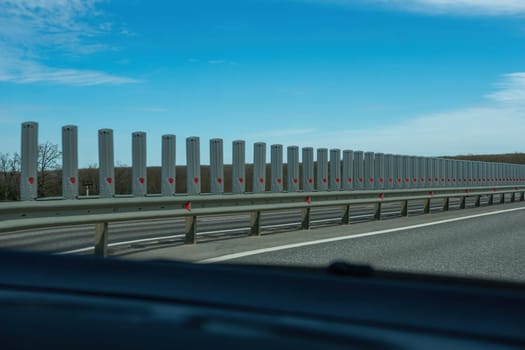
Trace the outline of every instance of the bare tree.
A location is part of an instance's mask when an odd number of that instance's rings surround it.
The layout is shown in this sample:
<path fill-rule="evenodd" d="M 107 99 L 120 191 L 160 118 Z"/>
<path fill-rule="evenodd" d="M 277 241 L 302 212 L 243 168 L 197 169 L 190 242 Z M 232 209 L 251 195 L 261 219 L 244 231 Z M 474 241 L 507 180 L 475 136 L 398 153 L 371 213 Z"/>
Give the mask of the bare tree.
<path fill-rule="evenodd" d="M 9 153 L 0 153 L 0 190 L 2 194 L 2 196 L 4 200 L 8 200 L 9 194 L 8 180 L 9 168 L 9 163 L 10 157 Z"/>
<path fill-rule="evenodd" d="M 59 150 L 58 145 L 47 141 L 43 144 L 39 144 L 38 151 L 38 160 L 39 182 L 39 196 L 46 196 L 46 187 L 48 175 L 50 174 L 50 170 L 58 169 L 59 165 L 59 161 L 62 154 Z"/>
<path fill-rule="evenodd" d="M 2 200 L 15 200 L 19 199 L 19 190 L 18 186 L 19 182 L 20 164 L 20 157 L 18 153 L 15 153 L 12 155 L 8 153 L 0 153 L 0 191 Z"/>

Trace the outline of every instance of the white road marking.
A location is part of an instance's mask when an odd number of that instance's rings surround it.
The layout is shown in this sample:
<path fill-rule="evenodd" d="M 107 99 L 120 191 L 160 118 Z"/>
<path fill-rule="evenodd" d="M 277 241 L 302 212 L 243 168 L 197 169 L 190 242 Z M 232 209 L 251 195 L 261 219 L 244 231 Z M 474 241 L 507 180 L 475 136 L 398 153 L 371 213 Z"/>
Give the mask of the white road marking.
<path fill-rule="evenodd" d="M 476 214 L 462 217 L 442 220 L 426 223 L 376 231 L 350 235 L 317 240 L 305 242 L 289 244 L 266 248 L 253 250 L 237 253 L 229 254 L 197 261 L 199 263 L 216 263 L 248 256 L 289 249 L 326 243 L 352 239 L 377 235 L 394 232 L 420 228 L 432 226 L 447 223 L 493 215 L 521 210 L 525 210 L 525 207 L 518 207 L 520 208 L 515 208 L 480 214 Z"/>

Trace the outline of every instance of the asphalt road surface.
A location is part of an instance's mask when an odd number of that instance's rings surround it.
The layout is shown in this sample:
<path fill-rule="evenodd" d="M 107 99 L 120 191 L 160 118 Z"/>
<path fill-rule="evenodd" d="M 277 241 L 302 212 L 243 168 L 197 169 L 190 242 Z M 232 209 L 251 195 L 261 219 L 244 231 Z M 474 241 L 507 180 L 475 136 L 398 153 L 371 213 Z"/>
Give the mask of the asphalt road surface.
<path fill-rule="evenodd" d="M 517 202 L 466 210 L 436 211 L 427 215 L 416 215 L 388 220 L 368 221 L 347 225 L 328 225 L 305 231 L 293 230 L 274 234 L 268 233 L 259 237 L 218 239 L 202 244 L 127 251 L 120 256 L 132 259 L 166 259 L 185 260 L 202 263 L 222 263 L 308 266 L 326 266 L 332 262 L 342 260 L 352 263 L 368 264 L 375 268 L 398 271 L 431 273 L 525 282 L 525 203 Z"/>
<path fill-rule="evenodd" d="M 342 260 L 353 263 L 368 264 L 380 269 L 405 271 L 438 273 L 511 280 L 525 280 L 525 210 L 516 210 L 489 216 L 483 216 L 465 220 L 449 222 L 415 229 L 409 229 L 351 239 L 305 246 L 259 254 L 230 260 L 234 263 L 264 264 L 279 265 L 325 266 L 336 260 Z"/>

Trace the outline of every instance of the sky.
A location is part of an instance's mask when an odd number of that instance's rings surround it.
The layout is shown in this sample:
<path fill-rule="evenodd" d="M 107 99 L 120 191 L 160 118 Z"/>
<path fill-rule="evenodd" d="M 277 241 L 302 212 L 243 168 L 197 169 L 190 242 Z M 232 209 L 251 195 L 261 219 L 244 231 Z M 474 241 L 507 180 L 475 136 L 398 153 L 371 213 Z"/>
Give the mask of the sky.
<path fill-rule="evenodd" d="M 115 140 L 115 159 L 118 164 L 131 164 L 131 132 L 147 132 L 148 165 L 160 165 L 161 134 L 177 135 L 177 164 L 185 162 L 185 139 L 193 135 L 201 138 L 202 162 L 208 162 L 208 139 L 224 138 L 226 163 L 231 161 L 231 142 L 238 139 L 247 140 L 247 161 L 252 160 L 252 143 L 276 144 L 347 149 L 428 156 L 525 152 L 525 0 L 257 0 L 193 1 L 0 0 L 0 153 L 20 152 L 20 123 L 31 120 L 39 123 L 39 142 L 61 143 L 61 126 L 72 124 L 79 127 L 79 160 L 81 166 L 98 164 L 97 129 L 113 128 Z"/>

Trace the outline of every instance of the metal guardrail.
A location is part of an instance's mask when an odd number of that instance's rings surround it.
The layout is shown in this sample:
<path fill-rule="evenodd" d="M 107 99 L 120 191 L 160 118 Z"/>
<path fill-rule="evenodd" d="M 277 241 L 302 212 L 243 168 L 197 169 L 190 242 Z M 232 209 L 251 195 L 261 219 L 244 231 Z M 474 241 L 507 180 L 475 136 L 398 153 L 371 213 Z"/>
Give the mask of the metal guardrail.
<path fill-rule="evenodd" d="M 400 216 L 408 216 L 408 202 L 416 200 L 424 201 L 424 213 L 430 213 L 430 200 L 435 199 L 443 199 L 443 210 L 449 210 L 449 198 L 460 198 L 460 209 L 465 208 L 466 197 L 476 197 L 475 205 L 480 206 L 482 196 L 487 196 L 489 205 L 494 204 L 494 195 L 500 195 L 500 203 L 504 202 L 505 194 L 512 193 L 511 201 L 515 201 L 518 193 L 520 201 L 524 201 L 525 187 L 507 186 L 496 187 L 404 189 L 383 191 L 379 190 L 358 191 L 269 193 L 208 195 L 183 195 L 167 197 L 140 197 L 99 199 L 16 202 L 0 203 L 0 232 L 9 232 L 39 228 L 91 224 L 95 224 L 95 255 L 106 256 L 108 251 L 109 222 L 185 217 L 185 243 L 196 244 L 197 222 L 198 216 L 250 213 L 250 235 L 261 235 L 260 224 L 261 212 L 297 209 L 301 210 L 301 229 L 310 229 L 310 209 L 318 207 L 341 207 L 341 224 L 350 224 L 349 210 L 352 205 L 374 204 L 374 218 L 380 221 L 382 203 L 393 202 L 401 202 Z"/>

